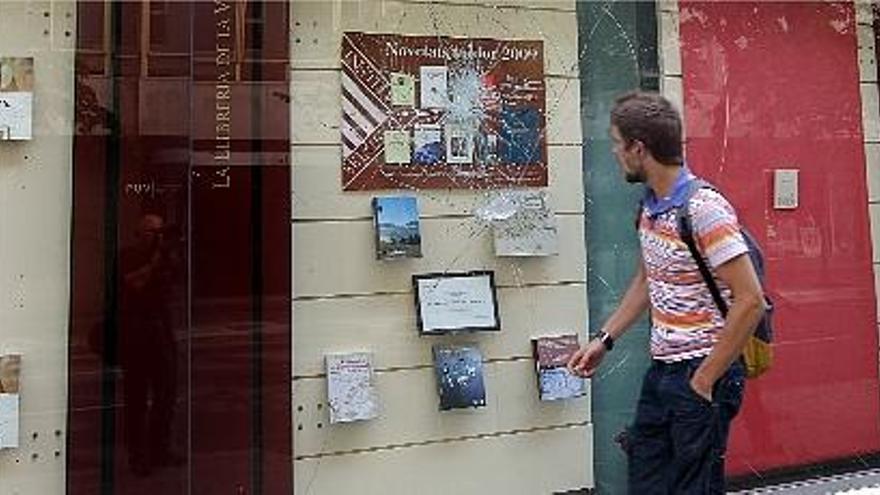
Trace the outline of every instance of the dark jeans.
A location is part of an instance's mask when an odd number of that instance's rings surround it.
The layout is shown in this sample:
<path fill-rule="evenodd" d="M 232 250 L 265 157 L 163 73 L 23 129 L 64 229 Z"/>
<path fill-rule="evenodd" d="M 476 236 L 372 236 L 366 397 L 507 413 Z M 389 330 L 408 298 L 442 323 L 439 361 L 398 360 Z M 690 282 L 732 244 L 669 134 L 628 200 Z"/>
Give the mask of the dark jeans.
<path fill-rule="evenodd" d="M 695 393 L 689 385 L 690 378 L 703 359 L 695 359 L 667 365 L 656 360 L 645 376 L 637 409 L 635 422 L 628 434 L 629 473 L 629 493 L 635 495 L 724 494 L 724 460 L 730 423 L 739 411 L 743 396 L 745 375 L 742 363 L 736 361 L 715 384 L 712 402 Z"/>

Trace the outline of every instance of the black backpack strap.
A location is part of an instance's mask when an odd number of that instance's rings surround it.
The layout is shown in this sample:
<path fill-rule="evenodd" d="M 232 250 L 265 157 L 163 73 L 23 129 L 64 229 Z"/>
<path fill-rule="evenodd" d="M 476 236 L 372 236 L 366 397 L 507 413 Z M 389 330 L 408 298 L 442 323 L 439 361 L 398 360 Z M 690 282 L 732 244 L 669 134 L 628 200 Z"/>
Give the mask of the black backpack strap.
<path fill-rule="evenodd" d="M 714 188 L 701 180 L 696 179 L 691 182 L 689 191 L 683 204 L 677 208 L 677 217 L 678 231 L 681 238 L 687 246 L 712 296 L 715 303 L 724 318 L 726 318 L 728 311 L 728 307 L 712 274 L 697 246 L 693 232 L 692 224 L 689 212 L 690 199 L 696 191 L 703 187 Z"/>

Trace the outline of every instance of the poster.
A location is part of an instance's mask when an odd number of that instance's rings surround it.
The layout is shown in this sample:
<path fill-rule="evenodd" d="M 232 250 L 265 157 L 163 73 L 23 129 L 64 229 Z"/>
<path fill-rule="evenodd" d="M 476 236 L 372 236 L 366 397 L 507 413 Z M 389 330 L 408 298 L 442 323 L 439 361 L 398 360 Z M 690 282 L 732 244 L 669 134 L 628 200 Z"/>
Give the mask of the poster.
<path fill-rule="evenodd" d="M 342 43 L 342 121 L 340 127 L 343 147 L 342 184 L 344 190 L 417 189 L 473 189 L 547 186 L 546 93 L 544 74 L 543 45 L 541 41 L 394 35 L 345 32 Z"/>
<path fill-rule="evenodd" d="M 0 57 L 0 140 L 32 140 L 32 127 L 34 76 L 34 58 Z"/>

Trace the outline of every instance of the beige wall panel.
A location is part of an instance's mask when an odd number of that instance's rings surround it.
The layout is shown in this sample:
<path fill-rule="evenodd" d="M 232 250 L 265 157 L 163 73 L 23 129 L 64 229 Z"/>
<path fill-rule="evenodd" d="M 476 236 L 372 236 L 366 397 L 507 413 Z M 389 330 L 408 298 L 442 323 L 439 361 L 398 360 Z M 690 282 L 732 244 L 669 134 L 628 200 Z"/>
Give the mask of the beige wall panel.
<path fill-rule="evenodd" d="M 872 4 L 872 0 L 855 0 L 856 23 L 861 24 L 872 24 L 873 20 Z"/>
<path fill-rule="evenodd" d="M 865 148 L 867 173 L 869 202 L 880 202 L 880 143 L 866 143 Z"/>
<path fill-rule="evenodd" d="M 678 10 L 672 11 L 663 11 L 659 13 L 659 24 L 660 60 L 661 68 L 663 75 L 682 75 L 680 45 L 680 20 Z"/>
<path fill-rule="evenodd" d="M 0 142 L 0 354 L 21 352 L 23 361 L 21 392 L 20 448 L 0 451 L 0 494 L 46 494 L 63 493 L 65 481 L 65 444 L 67 389 L 67 342 L 69 267 L 69 232 L 70 228 L 73 101 L 73 52 L 75 3 L 64 1 L 1 1 L 0 6 L 0 56 L 34 56 L 35 72 L 33 140 L 21 142 Z"/>
<path fill-rule="evenodd" d="M 858 59 L 861 82 L 876 82 L 878 78 L 875 50 L 875 40 L 873 26 L 859 24 L 857 27 L 858 51 Z"/>
<path fill-rule="evenodd" d="M 392 191 L 341 192 L 341 147 L 328 145 L 324 146 L 293 146 L 293 215 L 295 220 L 334 220 L 371 218 L 371 197 L 397 193 Z M 582 149 L 576 146 L 549 146 L 548 150 L 549 168 L 549 183 L 548 192 L 551 209 L 558 213 L 583 213 L 584 207 L 582 176 Z M 451 190 L 425 190 L 421 191 L 404 191 L 418 196 L 420 214 L 424 217 L 470 214 L 491 197 L 491 191 Z"/>
<path fill-rule="evenodd" d="M 864 83 L 860 84 L 860 88 L 862 101 L 862 115 L 864 136 L 866 141 L 871 142 L 880 142 L 880 113 L 877 108 L 880 108 L 880 97 L 878 97 L 878 87 L 877 83 Z"/>
<path fill-rule="evenodd" d="M 355 493 L 362 495 L 475 495 L 495 494 L 516 495 L 545 495 L 593 485 L 591 437 L 593 428 L 587 425 L 559 429 L 419 446 L 376 452 L 303 460 L 295 463 L 295 495 L 331 495 Z"/>
<path fill-rule="evenodd" d="M 874 264 L 874 293 L 877 300 L 877 319 L 880 323 L 880 265 Z M 874 252 L 877 253 L 877 244 L 874 244 Z"/>
<path fill-rule="evenodd" d="M 586 285 L 563 285 L 516 288 L 502 288 L 498 290 L 501 331 L 443 337 L 418 335 L 413 294 L 402 294 L 334 299 L 321 299 L 298 301 L 294 303 L 294 327 L 296 331 L 295 358 L 295 376 L 316 376 L 325 372 L 324 355 L 335 352 L 348 352 L 363 349 L 375 349 L 374 368 L 382 369 L 428 365 L 432 363 L 431 345 L 443 341 L 479 341 L 485 359 L 499 359 L 532 356 L 530 339 L 535 336 L 577 332 L 584 338 L 587 326 Z"/>
<path fill-rule="evenodd" d="M 520 286 L 526 284 L 554 284 L 560 282 L 585 282 L 584 217 L 577 215 L 556 215 L 559 231 L 559 255 L 555 256 L 517 259 L 495 257 L 492 244 L 491 231 L 473 219 L 428 219 L 421 222 L 423 258 L 388 261 L 375 260 L 374 233 L 372 221 L 304 223 L 294 225 L 294 253 L 296 297 L 310 296 L 361 295 L 381 293 L 405 293 L 411 291 L 411 274 L 418 273 L 453 271 L 466 271 L 480 269 L 495 270 L 496 284 L 502 286 Z"/>
<path fill-rule="evenodd" d="M 880 263 L 880 204 L 875 203 L 873 204 L 869 204 L 869 211 L 872 243 L 873 249 L 873 261 L 876 263 Z"/>
<path fill-rule="evenodd" d="M 376 373 L 376 386 L 381 402 L 380 417 L 369 421 L 330 425 L 326 402 L 326 380 L 322 378 L 301 379 L 294 381 L 294 437 L 295 453 L 298 458 L 322 454 L 339 453 L 427 442 L 553 426 L 577 424 L 589 422 L 590 408 L 587 396 L 572 400 L 541 402 L 538 398 L 535 369 L 533 360 L 521 360 L 484 363 L 484 378 L 487 406 L 477 409 L 438 411 L 439 400 L 433 367 Z"/>
<path fill-rule="evenodd" d="M 341 112 L 340 72 L 336 70 L 318 70 L 314 71 L 292 71 L 291 91 L 293 95 L 291 117 L 292 143 L 309 145 L 322 144 L 338 145 L 341 141 L 339 127 Z M 580 144 L 582 141 L 579 109 L 580 83 L 578 79 L 547 78 L 546 86 L 547 143 L 552 144 Z"/>
<path fill-rule="evenodd" d="M 536 10 L 521 8 L 498 8 L 488 5 L 445 4 L 375 0 L 355 1 L 334 1 L 294 0 L 292 4 L 291 29 L 292 65 L 294 69 L 339 68 L 342 35 L 344 31 L 361 31 L 379 33 L 396 33 L 408 35 L 438 35 L 508 39 L 544 40 L 545 74 L 578 77 L 577 22 L 573 11 Z M 526 2 L 515 2 L 520 6 Z"/>
<path fill-rule="evenodd" d="M 423 3 L 458 4 L 478 5 L 492 7 L 516 7 L 521 9 L 538 10 L 558 10 L 571 12 L 575 12 L 576 8 L 576 0 L 399 0 L 404 2 Z"/>

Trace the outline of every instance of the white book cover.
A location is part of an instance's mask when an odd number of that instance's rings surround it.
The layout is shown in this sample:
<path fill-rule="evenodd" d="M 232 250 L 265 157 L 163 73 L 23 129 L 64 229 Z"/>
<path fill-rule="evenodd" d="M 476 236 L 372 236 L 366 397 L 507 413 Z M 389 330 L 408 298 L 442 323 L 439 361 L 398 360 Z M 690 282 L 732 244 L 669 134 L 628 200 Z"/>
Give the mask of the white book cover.
<path fill-rule="evenodd" d="M 0 92 L 0 140 L 28 140 L 32 139 L 32 116 L 33 94 L 29 92 Z"/>
<path fill-rule="evenodd" d="M 351 422 L 372 419 L 377 417 L 379 413 L 379 405 L 378 396 L 374 382 L 372 362 L 372 353 L 366 352 L 355 352 L 357 353 L 331 354 L 326 356 L 326 362 L 328 386 L 328 399 L 331 424 Z"/>
<path fill-rule="evenodd" d="M 34 61 L 32 57 L 0 57 L 0 140 L 32 140 L 32 127 L 34 76 Z"/>
<path fill-rule="evenodd" d="M 19 412 L 20 398 L 19 394 L 13 393 L 0 393 L 0 449 L 9 448 L 17 448 L 19 445 Z"/>
<path fill-rule="evenodd" d="M 558 230 L 554 214 L 549 208 L 546 194 L 542 191 L 505 191 L 498 194 L 503 195 L 503 202 L 508 203 L 507 210 L 511 213 L 503 218 L 497 218 L 493 220 L 494 243 L 496 256 L 546 256 L 558 254 Z"/>
<path fill-rule="evenodd" d="M 448 68 L 445 66 L 422 66 L 420 69 L 420 108 L 446 108 L 449 106 L 448 85 Z"/>

